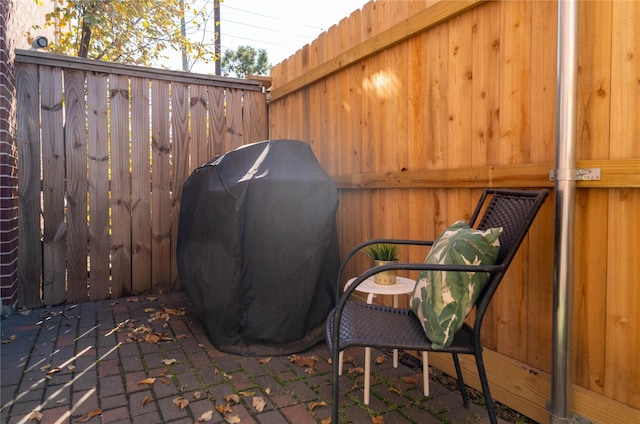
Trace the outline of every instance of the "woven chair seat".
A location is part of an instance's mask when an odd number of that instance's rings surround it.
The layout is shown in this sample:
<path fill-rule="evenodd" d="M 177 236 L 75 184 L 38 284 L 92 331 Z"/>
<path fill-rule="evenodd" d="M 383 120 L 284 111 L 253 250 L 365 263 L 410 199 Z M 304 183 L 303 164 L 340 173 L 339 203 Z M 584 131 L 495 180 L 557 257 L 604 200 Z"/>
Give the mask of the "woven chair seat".
<path fill-rule="evenodd" d="M 413 312 L 409 310 L 374 304 L 367 304 L 362 302 L 348 301 L 342 313 L 338 351 L 354 346 L 362 346 L 378 348 L 385 348 L 391 345 L 395 348 L 405 350 L 432 351 L 432 345 L 418 319 Z M 447 348 L 448 353 L 454 353 L 469 354 L 473 353 L 473 329 L 465 323 L 455 336 L 452 345 Z M 326 321 L 330 331 L 333 332 L 333 313 L 331 313 Z M 328 339 L 329 349 L 333 348 L 331 340 Z"/>

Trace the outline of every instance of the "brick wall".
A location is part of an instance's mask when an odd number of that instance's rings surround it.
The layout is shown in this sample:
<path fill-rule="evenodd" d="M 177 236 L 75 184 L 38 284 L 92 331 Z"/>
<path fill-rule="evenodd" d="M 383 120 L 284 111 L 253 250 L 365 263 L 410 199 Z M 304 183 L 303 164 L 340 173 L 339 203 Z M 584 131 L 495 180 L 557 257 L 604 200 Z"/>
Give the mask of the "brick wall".
<path fill-rule="evenodd" d="M 17 267 L 18 245 L 18 199 L 16 125 L 15 78 L 13 61 L 16 49 L 26 49 L 30 47 L 26 34 L 33 24 L 42 24 L 45 15 L 53 3 L 45 0 L 46 6 L 38 6 L 33 0 L 0 0 L 0 280 L 1 314 L 5 315 L 12 312 L 17 301 L 17 292 L 18 276 Z"/>

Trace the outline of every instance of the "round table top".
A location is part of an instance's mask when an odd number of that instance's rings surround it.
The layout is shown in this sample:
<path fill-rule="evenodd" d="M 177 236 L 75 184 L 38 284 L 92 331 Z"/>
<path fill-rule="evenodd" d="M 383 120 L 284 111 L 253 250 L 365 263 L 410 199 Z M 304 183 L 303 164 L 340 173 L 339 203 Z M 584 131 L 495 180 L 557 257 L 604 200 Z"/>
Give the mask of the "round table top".
<path fill-rule="evenodd" d="M 394 295 L 410 293 L 413 291 L 415 284 L 415 280 L 403 277 L 396 276 L 396 284 L 386 285 L 378 284 L 374 282 L 374 277 L 372 276 L 361 283 L 355 290 L 364 293 L 388 295 Z M 353 281 L 357 278 L 350 278 L 345 286 L 345 290 Z"/>

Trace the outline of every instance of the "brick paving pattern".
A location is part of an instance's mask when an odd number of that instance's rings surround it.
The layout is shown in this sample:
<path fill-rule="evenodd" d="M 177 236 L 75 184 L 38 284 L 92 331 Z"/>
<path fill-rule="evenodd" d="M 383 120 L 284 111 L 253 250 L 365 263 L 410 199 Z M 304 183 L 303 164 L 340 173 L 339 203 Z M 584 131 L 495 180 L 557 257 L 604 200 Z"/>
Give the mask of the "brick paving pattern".
<path fill-rule="evenodd" d="M 246 357 L 220 352 L 210 342 L 199 319 L 191 310 L 189 300 L 183 292 L 165 295 L 152 295 L 39 309 L 13 315 L 1 321 L 1 420 L 5 424 L 31 423 L 56 424 L 81 422 L 124 424 L 193 423 L 197 422 L 222 423 L 307 424 L 329 422 L 331 390 L 331 368 L 327 346 L 322 343 L 301 354 L 298 362 L 294 356 Z M 432 380 L 430 397 L 422 396 L 422 372 L 402 363 L 394 370 L 390 355 L 373 349 L 372 358 L 385 356 L 387 361 L 372 366 L 371 400 L 369 405 L 363 405 L 363 374 L 356 372 L 348 373 L 349 368 L 363 367 L 364 348 L 344 352 L 355 363 L 345 363 L 341 384 L 341 423 L 371 423 L 374 416 L 384 423 L 488 423 L 486 409 L 473 403 L 469 409 L 463 408 L 460 396 Z"/>

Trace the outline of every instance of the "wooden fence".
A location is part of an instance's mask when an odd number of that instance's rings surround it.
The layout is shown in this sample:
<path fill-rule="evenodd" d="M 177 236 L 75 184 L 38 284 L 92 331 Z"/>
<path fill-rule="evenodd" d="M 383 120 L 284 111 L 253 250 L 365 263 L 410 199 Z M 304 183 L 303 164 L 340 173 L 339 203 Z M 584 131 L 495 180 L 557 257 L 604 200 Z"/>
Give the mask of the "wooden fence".
<path fill-rule="evenodd" d="M 259 82 L 159 70 L 97 62 L 31 51 L 18 51 L 16 59 L 19 175 L 19 306 L 28 307 L 94 300 L 151 292 L 166 292 L 179 290 L 175 250 L 182 185 L 193 170 L 216 156 L 241 145 L 267 138 L 267 116 L 265 95 Z"/>
<path fill-rule="evenodd" d="M 481 187 L 554 188 L 549 172 L 555 168 L 555 150 L 557 3 L 553 1 L 380 1 L 368 3 L 271 71 L 270 137 L 308 140 L 322 164 L 340 187 L 339 242 L 343 252 L 364 239 L 382 237 L 433 239 L 452 221 L 469 216 Z M 575 413 L 599 423 L 640 423 L 640 273 L 638 257 L 640 246 L 640 49 L 640 2 L 579 1 L 579 53 L 578 168 L 599 168 L 601 180 L 577 182 L 575 275 L 573 287 L 572 404 Z M 554 196 L 549 197 L 496 296 L 485 322 L 483 338 L 489 377 L 495 398 L 543 423 L 550 419 L 545 405 L 550 398 L 553 298 Z M 453 367 L 448 357 L 432 354 L 429 363 L 452 373 Z M 422 260 L 427 252 L 411 250 L 402 252 L 403 259 Z M 464 375 L 475 375 L 473 359 L 463 358 Z M 364 255 L 349 271 L 354 274 L 369 265 Z M 479 387 L 477 376 L 467 380 Z"/>

